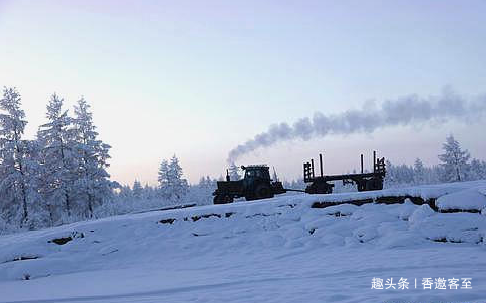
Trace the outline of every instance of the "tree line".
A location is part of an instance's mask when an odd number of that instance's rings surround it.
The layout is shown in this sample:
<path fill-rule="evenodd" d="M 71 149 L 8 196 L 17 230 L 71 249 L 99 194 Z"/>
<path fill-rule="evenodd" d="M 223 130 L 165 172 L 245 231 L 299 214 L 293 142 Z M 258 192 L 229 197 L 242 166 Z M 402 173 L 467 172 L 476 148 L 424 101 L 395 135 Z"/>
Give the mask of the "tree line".
<path fill-rule="evenodd" d="M 433 166 L 425 166 L 421 158 L 416 158 L 414 165 L 397 165 L 387 160 L 386 164 L 387 172 L 385 179 L 385 188 L 454 182 L 479 180 L 486 179 L 486 161 L 472 158 L 468 150 L 464 150 L 453 135 L 449 135 L 443 145 L 443 151 L 437 156 L 441 163 Z M 176 155 L 169 161 L 163 159 L 159 172 L 159 185 L 153 187 L 146 184 L 143 188 L 139 182 L 135 181 L 132 186 L 124 186 L 118 196 L 125 202 L 119 203 L 134 209 L 140 208 L 140 202 L 136 202 L 136 205 L 131 205 L 131 201 L 145 201 L 145 207 L 156 207 L 160 197 L 164 197 L 166 202 L 175 203 L 195 203 L 200 205 L 212 203 L 212 193 L 216 188 L 216 182 L 224 180 L 223 175 L 216 179 L 206 176 L 201 178 L 198 184 L 188 185 L 186 180 L 182 178 L 182 172 Z M 289 181 L 283 180 L 283 188 L 304 189 L 306 185 L 301 178 Z M 243 176 L 243 171 L 233 163 L 227 168 L 231 180 L 240 180 Z M 334 193 L 356 191 L 356 185 L 344 185 L 340 182 L 335 182 Z M 175 172 L 169 174 L 171 170 Z M 277 179 L 274 174 L 273 179 Z"/>
<path fill-rule="evenodd" d="M 29 140 L 24 138 L 24 131 L 27 124 L 24 112 L 21 107 L 21 96 L 15 88 L 4 88 L 0 104 L 0 232 L 10 229 L 34 229 L 87 219 L 161 207 L 172 204 L 211 204 L 217 180 L 208 176 L 203 176 L 197 184 L 189 184 L 185 178 L 178 158 L 174 155 L 169 159 L 163 159 L 160 164 L 158 174 L 158 182 L 157 186 L 143 185 L 137 180 L 130 186 L 111 181 L 107 172 L 110 146 L 99 139 L 88 102 L 83 97 L 78 100 L 71 115 L 69 110 L 64 108 L 64 99 L 54 93 L 50 96 L 46 108 L 45 123 L 39 126 L 35 139 Z M 443 150 L 438 156 L 441 164 L 427 167 L 418 157 L 413 165 L 396 165 L 387 160 L 387 175 L 385 179 L 385 187 L 428 184 L 486 179 L 486 162 L 472 157 L 468 151 L 463 149 L 458 141 L 450 134 L 443 145 Z M 233 162 L 228 169 L 231 180 L 238 180 L 242 178 L 242 172 Z M 303 189 L 305 185 L 301 179 L 283 182 L 285 188 Z M 355 187 L 345 186 L 337 182 L 335 192 L 356 191 Z M 225 179 L 221 175 L 218 180 Z"/>
<path fill-rule="evenodd" d="M 388 160 L 386 164 L 387 170 L 387 175 L 385 179 L 385 186 L 389 187 L 409 185 L 415 185 L 432 184 L 452 182 L 470 181 L 486 179 L 486 161 L 471 157 L 470 153 L 467 149 L 463 149 L 460 143 L 455 139 L 453 135 L 449 135 L 443 145 L 443 151 L 437 156 L 441 163 L 438 165 L 427 167 L 420 158 L 416 159 L 413 165 L 394 165 Z"/>

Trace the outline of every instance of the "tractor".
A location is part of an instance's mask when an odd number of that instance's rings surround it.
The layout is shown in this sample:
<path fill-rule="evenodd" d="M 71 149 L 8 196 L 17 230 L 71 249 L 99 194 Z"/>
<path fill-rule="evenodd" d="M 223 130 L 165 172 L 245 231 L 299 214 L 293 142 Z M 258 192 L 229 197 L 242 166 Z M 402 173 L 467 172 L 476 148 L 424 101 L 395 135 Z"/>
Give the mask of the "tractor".
<path fill-rule="evenodd" d="M 244 172 L 244 179 L 232 181 L 227 170 L 226 181 L 217 181 L 217 188 L 213 194 L 214 198 L 213 200 L 214 204 L 221 204 L 232 203 L 234 199 L 244 197 L 247 201 L 260 199 L 271 198 L 275 195 L 285 193 L 286 191 L 283 187 L 281 182 L 277 180 L 274 181 L 270 178 L 269 169 L 266 165 L 254 165 L 250 166 L 241 166 L 241 168 Z"/>

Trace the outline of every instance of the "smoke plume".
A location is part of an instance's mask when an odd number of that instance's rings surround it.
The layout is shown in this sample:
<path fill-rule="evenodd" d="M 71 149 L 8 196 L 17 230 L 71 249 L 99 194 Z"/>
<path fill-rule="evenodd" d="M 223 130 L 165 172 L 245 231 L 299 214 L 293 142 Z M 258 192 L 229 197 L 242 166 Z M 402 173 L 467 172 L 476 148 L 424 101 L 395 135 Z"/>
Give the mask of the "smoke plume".
<path fill-rule="evenodd" d="M 291 125 L 284 122 L 271 125 L 268 130 L 257 135 L 253 138 L 237 146 L 230 151 L 228 157 L 228 162 L 231 163 L 241 156 L 257 149 L 271 146 L 279 142 L 296 139 L 308 140 L 315 137 L 322 137 L 332 134 L 343 135 L 357 133 L 370 133 L 380 128 L 391 126 L 401 126 L 431 123 L 443 123 L 455 119 L 479 118 L 486 110 L 486 95 L 477 97 L 469 101 L 454 92 L 447 86 L 440 96 L 422 98 L 416 95 L 411 95 L 393 100 L 387 100 L 379 106 L 373 103 L 366 104 L 359 110 L 349 110 L 337 115 L 326 115 L 321 112 L 316 112 L 312 119 L 308 117 L 301 118 Z"/>

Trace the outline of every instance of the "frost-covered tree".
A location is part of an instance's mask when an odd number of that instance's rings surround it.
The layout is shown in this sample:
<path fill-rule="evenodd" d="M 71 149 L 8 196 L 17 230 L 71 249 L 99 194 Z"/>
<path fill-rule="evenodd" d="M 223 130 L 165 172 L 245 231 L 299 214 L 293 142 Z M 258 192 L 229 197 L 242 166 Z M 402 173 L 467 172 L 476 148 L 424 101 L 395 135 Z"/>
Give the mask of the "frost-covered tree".
<path fill-rule="evenodd" d="M 463 181 L 465 180 L 465 174 L 468 169 L 468 163 L 470 156 L 469 152 L 466 150 L 462 150 L 460 145 L 458 141 L 451 135 L 446 138 L 446 141 L 443 146 L 444 153 L 439 155 L 439 159 L 443 162 L 441 165 L 444 169 L 444 173 L 441 179 L 446 182 Z"/>
<path fill-rule="evenodd" d="M 425 168 L 421 159 L 417 158 L 415 159 L 413 170 L 414 174 L 413 176 L 415 185 L 416 184 L 424 184 L 425 180 L 425 176 L 426 172 L 425 173 Z"/>
<path fill-rule="evenodd" d="M 25 119 L 25 114 L 21 107 L 21 99 L 20 95 L 15 88 L 4 88 L 3 93 L 3 97 L 0 101 L 0 140 L 0 157 L 1 161 L 0 166 L 0 207 L 3 214 L 5 214 L 8 220 L 18 220 L 21 227 L 26 225 L 29 219 L 29 209 L 28 205 L 29 191 L 29 186 L 36 186 L 29 183 L 29 170 L 33 162 L 30 156 L 28 141 L 22 139 L 27 122 Z"/>
<path fill-rule="evenodd" d="M 165 159 L 163 159 L 160 165 L 158 173 L 158 177 L 159 189 L 161 196 L 165 196 L 169 186 L 169 172 L 168 174 L 169 168 L 168 161 Z"/>
<path fill-rule="evenodd" d="M 386 163 L 387 173 L 385 179 L 385 187 L 408 186 L 412 184 L 433 184 L 439 182 L 439 176 L 442 175 L 442 167 L 438 166 L 426 167 L 418 157 L 415 161 L 413 166 L 401 165 L 393 165 L 388 159 Z"/>
<path fill-rule="evenodd" d="M 172 156 L 169 166 L 169 177 L 171 181 L 173 189 L 173 193 L 177 199 L 179 199 L 186 195 L 188 190 L 188 184 L 187 180 L 183 178 L 183 172 L 181 166 L 179 165 L 179 161 L 175 154 Z"/>
<path fill-rule="evenodd" d="M 200 205 L 205 205 L 213 203 L 213 198 L 212 194 L 216 188 L 216 180 L 212 179 L 208 176 L 201 178 L 198 184 L 189 186 L 189 190 L 185 200 L 190 203 L 194 203 Z"/>
<path fill-rule="evenodd" d="M 147 184 L 144 185 L 143 191 L 145 199 L 150 199 L 148 200 L 155 199 L 156 199 L 158 195 L 158 193 L 157 189 Z"/>
<path fill-rule="evenodd" d="M 286 188 L 297 189 L 301 189 L 303 190 L 308 185 L 302 181 L 304 180 L 300 178 L 295 180 L 290 181 L 284 180 L 283 183 L 283 187 Z"/>
<path fill-rule="evenodd" d="M 42 165 L 42 185 L 40 189 L 48 206 L 50 216 L 53 221 L 62 220 L 63 215 L 71 216 L 73 197 L 73 183 L 76 177 L 75 170 L 77 163 L 74 151 L 75 143 L 71 126 L 72 120 L 68 115 L 68 111 L 63 109 L 63 99 L 54 94 L 50 98 L 47 108 L 46 117 L 48 122 L 40 126 L 37 135 L 37 140 L 40 147 L 39 161 Z"/>
<path fill-rule="evenodd" d="M 45 180 L 42 164 L 39 160 L 40 158 L 41 148 L 37 140 L 25 140 L 24 161 L 24 165 L 25 171 L 24 178 L 26 186 L 27 201 L 29 212 L 29 217 L 27 222 L 27 226 L 30 230 L 53 225 L 54 221 L 50 213 L 47 205 L 40 189 Z"/>
<path fill-rule="evenodd" d="M 391 187 L 399 185 L 409 185 L 414 183 L 414 168 L 406 165 L 405 164 L 397 166 L 393 165 L 388 159 L 386 163 L 387 174 L 386 172 L 385 183 L 386 187 Z"/>
<path fill-rule="evenodd" d="M 142 187 L 140 182 L 137 180 L 135 180 L 132 187 L 133 196 L 138 199 L 140 199 L 144 197 L 144 191 Z"/>
<path fill-rule="evenodd" d="M 182 168 L 180 167 L 178 158 L 174 154 L 169 163 L 167 160 L 163 160 L 160 166 L 158 179 L 160 192 L 163 197 L 169 200 L 179 200 L 187 194 L 189 186 L 187 180 L 183 178 Z"/>
<path fill-rule="evenodd" d="M 209 176 L 204 177 L 203 175 L 200 180 L 198 184 L 198 187 L 202 189 L 215 189 L 216 185 L 216 180 L 212 180 Z"/>
<path fill-rule="evenodd" d="M 80 211 L 89 217 L 93 217 L 93 208 L 98 205 L 102 204 L 105 200 L 110 198 L 112 193 L 112 184 L 109 179 L 109 175 L 106 170 L 110 166 L 107 162 L 110 157 L 109 152 L 110 146 L 99 140 L 95 125 L 93 123 L 92 113 L 90 111 L 90 107 L 84 98 L 80 98 L 74 111 L 75 115 L 73 122 L 73 135 L 75 142 L 76 174 L 76 180 L 74 183 L 73 189 L 76 193 L 78 201 L 78 206 L 82 208 Z"/>
<path fill-rule="evenodd" d="M 469 180 L 473 180 L 486 179 L 486 161 L 480 160 L 475 158 L 471 160 L 470 167 L 468 174 L 468 178 Z"/>
<path fill-rule="evenodd" d="M 230 178 L 230 180 L 235 181 L 237 181 L 241 179 L 240 170 L 241 169 L 234 164 L 236 163 L 231 163 L 228 170 Z"/>
<path fill-rule="evenodd" d="M 120 187 L 118 193 L 118 197 L 120 197 L 124 199 L 129 200 L 133 199 L 133 190 L 127 185 L 125 185 Z"/>
<path fill-rule="evenodd" d="M 2 198 L 2 213 L 7 211 L 7 217 L 11 218 L 17 214 L 17 209 L 21 210 L 20 224 L 25 223 L 28 218 L 27 197 L 26 190 L 24 156 L 26 147 L 25 142 L 21 139 L 26 124 L 24 111 L 20 109 L 21 101 L 20 94 L 13 88 L 4 88 L 3 97 L 0 101 L 0 109 L 4 112 L 0 114 L 0 150 L 2 162 L 0 166 L 0 175 L 1 179 L 0 190 Z"/>

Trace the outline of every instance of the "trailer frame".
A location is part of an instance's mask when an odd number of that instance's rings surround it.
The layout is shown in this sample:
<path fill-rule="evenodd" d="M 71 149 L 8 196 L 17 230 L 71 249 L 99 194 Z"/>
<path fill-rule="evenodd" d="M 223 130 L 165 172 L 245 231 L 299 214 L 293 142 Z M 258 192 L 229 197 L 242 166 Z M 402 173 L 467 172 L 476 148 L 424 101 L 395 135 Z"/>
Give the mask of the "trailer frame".
<path fill-rule="evenodd" d="M 342 181 L 343 185 L 350 184 L 356 184 L 358 191 L 382 190 L 384 179 L 386 175 L 386 170 L 385 157 L 377 158 L 376 151 L 373 151 L 373 172 L 365 173 L 364 170 L 364 157 L 361 153 L 361 173 L 334 175 L 324 175 L 324 169 L 323 154 L 319 153 L 320 169 L 320 176 L 316 177 L 314 159 L 303 163 L 303 181 L 310 184 L 306 187 L 305 192 L 311 194 L 331 194 L 335 185 L 327 182 L 338 181 Z"/>

